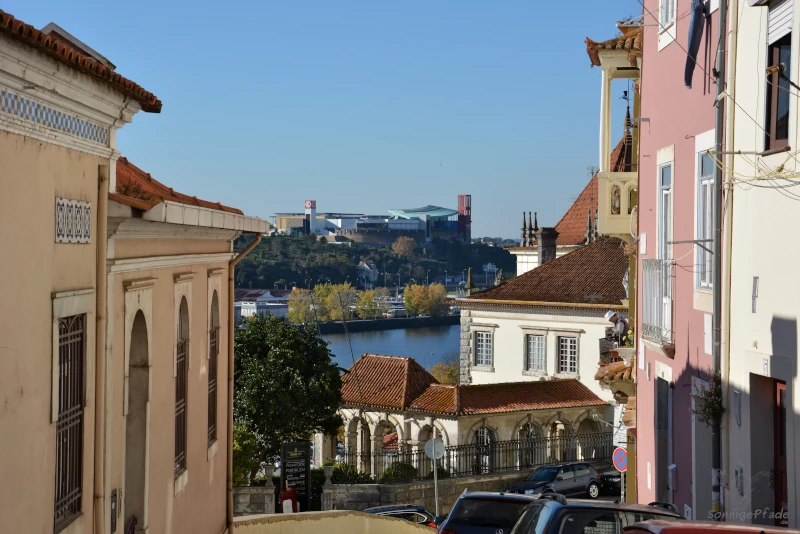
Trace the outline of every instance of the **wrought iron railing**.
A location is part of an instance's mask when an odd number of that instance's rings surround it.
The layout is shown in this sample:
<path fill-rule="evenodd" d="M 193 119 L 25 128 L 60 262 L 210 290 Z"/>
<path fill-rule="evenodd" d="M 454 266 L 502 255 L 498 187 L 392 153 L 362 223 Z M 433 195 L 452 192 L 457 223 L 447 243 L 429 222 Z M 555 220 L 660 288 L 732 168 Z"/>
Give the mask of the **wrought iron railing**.
<path fill-rule="evenodd" d="M 645 337 L 653 339 L 662 343 L 672 343 L 673 339 L 672 320 L 674 275 L 671 260 L 645 259 L 642 262 L 642 333 Z"/>
<path fill-rule="evenodd" d="M 546 438 L 536 437 L 505 441 L 491 441 L 485 444 L 471 444 L 445 447 L 444 457 L 437 461 L 438 476 L 446 477 L 463 477 L 507 471 L 532 469 L 540 466 L 563 461 L 577 461 L 598 462 L 610 460 L 614 448 L 613 433 L 604 431 Z M 433 478 L 433 462 L 421 448 L 413 451 L 403 450 L 360 452 L 346 449 L 343 462 L 356 466 L 360 472 L 369 474 L 375 482 L 408 482 Z"/>

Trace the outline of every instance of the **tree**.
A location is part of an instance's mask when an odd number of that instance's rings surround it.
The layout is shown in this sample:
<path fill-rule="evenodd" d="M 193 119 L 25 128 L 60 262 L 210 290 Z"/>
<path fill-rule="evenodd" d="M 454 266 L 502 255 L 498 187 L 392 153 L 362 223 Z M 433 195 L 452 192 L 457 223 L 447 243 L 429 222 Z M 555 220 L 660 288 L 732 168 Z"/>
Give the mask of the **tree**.
<path fill-rule="evenodd" d="M 415 316 L 425 312 L 427 308 L 427 294 L 426 287 L 424 286 L 414 284 L 412 285 L 406 286 L 404 293 L 404 306 L 408 315 Z"/>
<path fill-rule="evenodd" d="M 406 258 L 413 258 L 416 245 L 415 240 L 410 237 L 402 236 L 397 238 L 392 247 L 392 251 L 397 255 Z"/>
<path fill-rule="evenodd" d="M 460 360 L 458 352 L 451 352 L 444 355 L 441 361 L 429 367 L 429 371 L 439 383 L 453 385 L 459 384 L 460 378 Z"/>
<path fill-rule="evenodd" d="M 328 313 L 328 320 L 342 320 L 351 318 L 351 306 L 355 305 L 357 297 L 357 291 L 348 283 L 344 283 L 330 286 L 330 290 L 326 296 L 325 303 Z"/>
<path fill-rule="evenodd" d="M 310 292 L 306 290 L 295 289 L 289 296 L 288 303 L 288 316 L 289 320 L 295 323 L 309 323 L 315 321 L 314 311 L 312 308 L 312 302 Z"/>
<path fill-rule="evenodd" d="M 356 303 L 356 312 L 361 319 L 373 319 L 381 316 L 381 312 L 379 308 L 379 305 L 376 299 L 376 292 L 373 290 L 367 290 L 361 292 Z"/>
<path fill-rule="evenodd" d="M 303 329 L 282 319 L 271 316 L 256 316 L 235 332 L 234 414 L 236 423 L 240 428 L 254 436 L 255 446 L 250 443 L 253 439 L 244 434 L 234 453 L 241 455 L 233 464 L 241 466 L 242 462 L 250 462 L 249 478 L 253 478 L 264 464 L 272 461 L 280 455 L 281 444 L 288 441 L 309 439 L 314 432 L 323 432 L 328 435 L 335 435 L 343 422 L 337 412 L 341 401 L 341 387 L 340 368 L 334 363 L 326 342 L 318 336 L 315 329 Z"/>
<path fill-rule="evenodd" d="M 441 316 L 446 314 L 448 310 L 446 289 L 442 284 L 436 283 L 430 285 L 427 289 L 427 297 L 426 301 L 427 309 L 426 313 L 433 317 Z"/>

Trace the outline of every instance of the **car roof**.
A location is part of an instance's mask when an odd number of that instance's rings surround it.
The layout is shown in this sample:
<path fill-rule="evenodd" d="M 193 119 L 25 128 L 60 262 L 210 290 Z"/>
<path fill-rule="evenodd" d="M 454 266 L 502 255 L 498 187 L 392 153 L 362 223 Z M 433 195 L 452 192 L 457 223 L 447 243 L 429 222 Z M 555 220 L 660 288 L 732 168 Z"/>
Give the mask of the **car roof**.
<path fill-rule="evenodd" d="M 665 508 L 654 506 L 639 504 L 601 501 L 582 499 L 566 499 L 566 504 L 562 504 L 550 499 L 539 499 L 547 504 L 545 505 L 579 508 L 601 508 L 623 510 L 634 512 L 658 513 L 675 517 L 683 517 L 677 513 Z"/>
<path fill-rule="evenodd" d="M 403 504 L 396 504 L 392 505 L 386 505 L 369 508 L 364 510 L 364 512 L 369 513 L 394 512 L 395 511 L 426 511 L 424 506 L 419 505 Z"/>
<path fill-rule="evenodd" d="M 483 500 L 503 500 L 519 502 L 533 502 L 538 500 L 529 495 L 509 493 L 499 492 L 477 492 L 473 493 L 463 493 L 460 498 L 464 499 Z"/>
<path fill-rule="evenodd" d="M 684 521 L 676 522 L 660 520 L 651 520 L 636 523 L 625 528 L 625 530 L 631 529 L 642 530 L 656 534 L 678 534 L 682 532 L 690 532 L 697 534 L 701 531 L 708 530 L 723 531 L 727 534 L 741 533 L 745 534 L 754 533 L 781 533 L 785 534 L 792 531 L 785 528 L 756 525 L 740 523 L 730 523 L 710 521 Z"/>

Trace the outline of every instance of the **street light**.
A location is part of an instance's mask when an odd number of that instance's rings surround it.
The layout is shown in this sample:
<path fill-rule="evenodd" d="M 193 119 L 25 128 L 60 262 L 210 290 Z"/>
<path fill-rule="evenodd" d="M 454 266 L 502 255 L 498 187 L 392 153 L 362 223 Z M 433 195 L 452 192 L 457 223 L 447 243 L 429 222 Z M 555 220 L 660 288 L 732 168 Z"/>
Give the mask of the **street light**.
<path fill-rule="evenodd" d="M 445 270 L 445 271 L 445 289 L 447 286 L 448 281 L 447 270 Z"/>
<path fill-rule="evenodd" d="M 429 274 L 430 270 L 427 270 L 426 273 L 426 286 L 429 286 Z"/>

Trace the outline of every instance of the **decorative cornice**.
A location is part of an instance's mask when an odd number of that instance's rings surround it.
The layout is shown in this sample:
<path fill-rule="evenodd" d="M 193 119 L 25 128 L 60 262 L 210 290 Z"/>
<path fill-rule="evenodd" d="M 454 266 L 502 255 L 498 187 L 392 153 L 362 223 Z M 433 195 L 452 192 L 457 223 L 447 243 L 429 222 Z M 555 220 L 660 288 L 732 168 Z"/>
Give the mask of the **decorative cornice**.
<path fill-rule="evenodd" d="M 185 273 L 180 273 L 173 275 L 174 283 L 176 284 L 188 282 L 192 281 L 195 277 L 195 272 L 187 272 Z"/>
<path fill-rule="evenodd" d="M 204 227 L 200 226 L 188 226 L 177 224 L 152 222 L 137 218 L 127 217 L 109 217 L 109 238 L 121 239 L 213 239 L 230 241 L 236 238 L 241 232 L 237 230 Z"/>
<path fill-rule="evenodd" d="M 190 265 L 196 265 L 212 263 L 227 263 L 236 255 L 233 253 L 218 253 L 214 254 L 205 254 L 183 255 L 165 256 L 110 260 L 109 265 L 109 274 L 116 274 L 130 272 L 168 268 Z"/>
<path fill-rule="evenodd" d="M 157 280 L 156 278 L 143 278 L 141 279 L 129 280 L 123 281 L 123 287 L 125 292 L 140 291 L 138 290 L 150 289 L 154 286 Z"/>
<path fill-rule="evenodd" d="M 224 274 L 225 270 L 224 268 L 216 268 L 212 269 L 209 269 L 207 273 L 207 274 L 209 278 L 214 277 L 221 276 Z"/>

